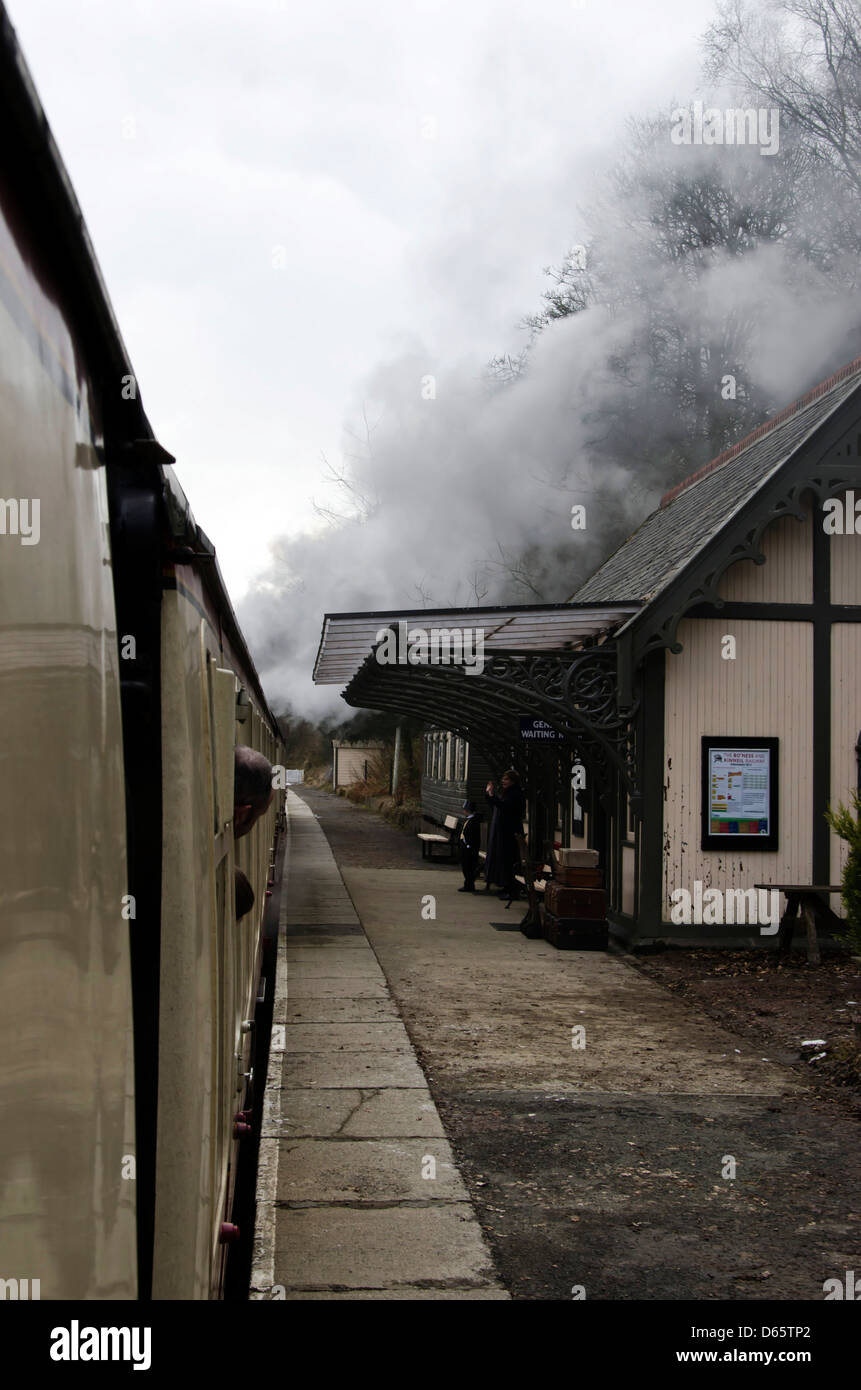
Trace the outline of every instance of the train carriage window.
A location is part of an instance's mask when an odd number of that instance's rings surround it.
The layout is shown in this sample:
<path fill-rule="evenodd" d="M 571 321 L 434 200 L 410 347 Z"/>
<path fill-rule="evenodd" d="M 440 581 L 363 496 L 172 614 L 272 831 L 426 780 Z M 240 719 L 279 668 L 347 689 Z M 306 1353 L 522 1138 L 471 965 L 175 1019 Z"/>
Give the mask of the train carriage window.
<path fill-rule="evenodd" d="M 458 738 L 457 743 L 457 768 L 456 775 L 458 781 L 466 781 L 466 741 L 462 738 Z"/>

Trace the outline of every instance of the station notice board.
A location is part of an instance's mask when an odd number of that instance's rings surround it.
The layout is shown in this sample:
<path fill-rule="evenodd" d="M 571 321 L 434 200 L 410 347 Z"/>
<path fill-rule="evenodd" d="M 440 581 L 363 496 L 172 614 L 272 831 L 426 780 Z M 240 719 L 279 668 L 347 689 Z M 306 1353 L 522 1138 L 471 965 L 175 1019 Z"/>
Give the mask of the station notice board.
<path fill-rule="evenodd" d="M 702 769 L 701 848 L 706 849 L 728 849 L 741 846 L 769 850 L 778 848 L 779 739 L 775 737 L 736 737 L 703 735 L 702 740 Z"/>

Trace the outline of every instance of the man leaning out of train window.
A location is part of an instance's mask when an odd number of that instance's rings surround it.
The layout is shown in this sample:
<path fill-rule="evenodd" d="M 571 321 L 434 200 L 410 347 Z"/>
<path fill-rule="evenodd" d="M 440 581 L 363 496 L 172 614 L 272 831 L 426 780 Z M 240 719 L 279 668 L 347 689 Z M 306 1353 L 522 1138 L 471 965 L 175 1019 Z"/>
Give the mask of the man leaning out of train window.
<path fill-rule="evenodd" d="M 235 840 L 249 833 L 258 820 L 268 810 L 274 795 L 272 784 L 272 765 L 262 754 L 244 745 L 237 745 L 235 751 L 233 827 Z"/>
<path fill-rule="evenodd" d="M 239 839 L 248 833 L 257 821 L 268 809 L 274 794 L 271 780 L 272 768 L 268 760 L 261 754 L 243 745 L 238 745 L 235 751 L 233 827 L 235 839 Z M 254 904 L 255 896 L 247 876 L 237 867 L 234 871 L 235 915 L 237 922 L 250 911 Z"/>

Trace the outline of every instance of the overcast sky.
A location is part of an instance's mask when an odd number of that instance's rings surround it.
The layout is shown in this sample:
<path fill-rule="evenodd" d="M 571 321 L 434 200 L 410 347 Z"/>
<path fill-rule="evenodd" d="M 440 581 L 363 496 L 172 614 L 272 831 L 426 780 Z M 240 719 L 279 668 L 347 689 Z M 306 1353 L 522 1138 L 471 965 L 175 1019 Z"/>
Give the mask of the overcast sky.
<path fill-rule="evenodd" d="M 313 0 L 6 0 L 9 11 L 82 206 L 155 433 L 173 455 L 196 516 L 214 542 L 235 603 L 266 564 L 271 541 L 320 524 L 312 505 L 328 498 L 323 457 L 339 468 L 345 419 L 353 419 L 378 362 L 406 351 L 437 363 L 474 361 L 477 375 L 490 355 L 518 346 L 517 321 L 538 306 L 546 266 L 578 240 L 578 206 L 629 114 L 687 99 L 699 68 L 698 40 L 712 13 L 712 0 L 554 0 L 512 4 L 493 0 Z"/>

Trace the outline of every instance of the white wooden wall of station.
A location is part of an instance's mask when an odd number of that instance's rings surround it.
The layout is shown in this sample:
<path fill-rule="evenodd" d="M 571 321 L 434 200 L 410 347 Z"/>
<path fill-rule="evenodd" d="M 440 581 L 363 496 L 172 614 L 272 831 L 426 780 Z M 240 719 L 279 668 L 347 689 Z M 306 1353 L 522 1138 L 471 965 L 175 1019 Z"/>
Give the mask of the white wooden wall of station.
<path fill-rule="evenodd" d="M 664 914 L 669 917 L 671 893 L 678 888 L 691 888 L 695 880 L 724 889 L 749 887 L 757 881 L 809 881 L 812 870 L 811 825 L 813 718 L 813 624 L 805 621 L 742 620 L 719 617 L 684 620 L 679 627 L 680 655 L 666 654 L 664 744 Z M 701 735 L 776 736 L 780 738 L 780 848 L 776 851 L 701 851 Z M 807 603 L 813 598 L 812 526 L 822 521 L 809 510 L 805 523 L 786 518 L 772 526 L 764 537 L 765 566 L 742 560 L 725 575 L 719 592 L 729 601 Z M 861 724 L 861 703 L 857 694 L 861 677 L 861 623 L 844 623 L 832 628 L 831 665 L 831 801 L 846 801 L 856 784 L 855 744 Z M 831 603 L 861 603 L 861 536 L 831 537 Z M 836 836 L 831 837 L 831 877 L 838 882 L 845 849 Z M 721 638 L 729 632 L 736 638 L 736 660 L 723 659 Z"/>

